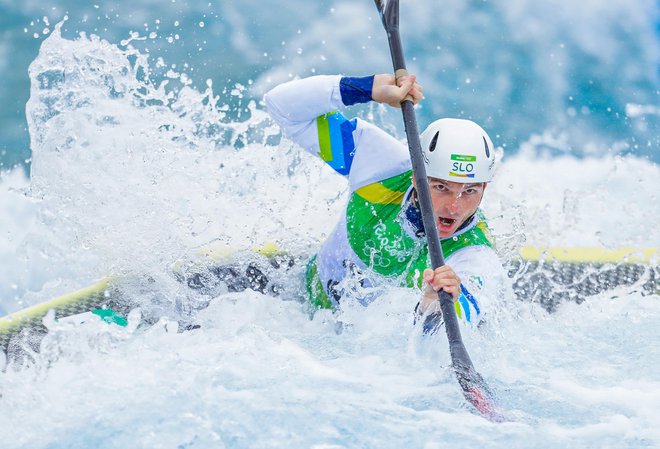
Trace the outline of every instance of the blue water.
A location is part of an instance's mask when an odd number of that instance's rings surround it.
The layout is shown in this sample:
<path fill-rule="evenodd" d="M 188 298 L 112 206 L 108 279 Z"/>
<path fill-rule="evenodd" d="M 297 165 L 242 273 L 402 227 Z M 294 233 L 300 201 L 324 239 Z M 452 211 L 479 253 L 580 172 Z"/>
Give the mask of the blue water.
<path fill-rule="evenodd" d="M 367 308 L 346 301 L 339 313 L 321 311 L 311 319 L 301 299 L 299 266 L 279 298 L 250 291 L 203 297 L 176 281 L 171 272 L 184 262 L 207 261 L 195 251 L 211 242 L 244 249 L 273 239 L 286 249 L 310 253 L 325 238 L 345 204 L 346 181 L 283 138 L 258 103 L 261 93 L 276 82 L 313 73 L 368 73 L 390 69 L 382 29 L 371 2 L 290 2 L 276 7 L 256 1 L 174 2 L 92 4 L 26 2 L 4 7 L 1 72 L 11 76 L 2 86 L 4 103 L 17 105 L 1 124 L 15 130 L 1 133 L 7 144 L 4 167 L 29 159 L 30 177 L 19 167 L 0 174 L 0 316 L 86 286 L 108 275 L 120 275 L 124 294 L 135 306 L 126 329 L 91 320 L 81 324 L 45 320 L 50 330 L 38 353 L 27 351 L 24 363 L 0 371 L 0 448 L 31 448 L 394 448 L 653 448 L 660 447 L 658 353 L 660 302 L 657 294 L 644 294 L 640 284 L 608 290 L 579 304 L 565 302 L 551 315 L 538 305 L 505 296 L 484 330 L 464 329 L 464 338 L 475 365 L 498 394 L 510 421 L 494 425 L 471 411 L 450 371 L 444 335 L 422 340 L 411 319 L 418 292 L 393 288 Z M 517 2 L 447 2 L 439 15 L 429 1 L 407 2 L 401 21 L 411 68 L 421 76 L 428 97 L 419 110 L 422 124 L 436 114 L 472 117 L 483 123 L 506 154 L 483 203 L 505 261 L 525 245 L 653 247 L 660 243 L 658 140 L 658 3 L 650 1 L 629 2 Z M 402 136 L 398 112 L 368 106 L 353 111 Z M 196 331 L 177 333 L 178 321 L 201 325 Z M 141 316 L 158 323 L 139 328 Z M 56 27 L 66 10 L 69 19 Z"/>
<path fill-rule="evenodd" d="M 634 9 L 625 1 L 582 3 L 578 6 L 566 1 L 539 2 L 526 1 L 453 2 L 439 6 L 428 0 L 402 5 L 402 33 L 409 65 L 425 85 L 427 101 L 420 110 L 422 124 L 438 116 L 470 117 L 483 124 L 498 143 L 513 152 L 532 135 L 548 132 L 561 137 L 563 145 L 547 148 L 552 154 L 631 153 L 660 160 L 658 105 L 660 86 L 660 39 L 657 31 L 660 18 L 658 2 L 651 0 L 636 1 Z M 256 0 L 211 2 L 204 0 L 154 2 L 140 1 L 88 2 L 55 0 L 50 2 L 3 2 L 0 6 L 0 71 L 3 76 L 0 94 L 0 165 L 4 167 L 29 163 L 31 153 L 24 108 L 29 95 L 28 66 L 55 23 L 68 16 L 62 35 L 72 38 L 82 31 L 118 43 L 134 31 L 147 39 L 131 43 L 189 76 L 194 85 L 201 87 L 210 78 L 217 87 L 231 87 L 237 82 L 246 85 L 251 79 L 260 86 L 247 94 L 259 99 L 267 80 L 278 82 L 290 77 L 321 73 L 365 74 L 390 70 L 385 38 L 371 2 L 326 1 L 320 2 L 293 1 L 267 6 Z M 653 106 L 656 110 L 639 114 L 631 111 L 629 105 Z"/>

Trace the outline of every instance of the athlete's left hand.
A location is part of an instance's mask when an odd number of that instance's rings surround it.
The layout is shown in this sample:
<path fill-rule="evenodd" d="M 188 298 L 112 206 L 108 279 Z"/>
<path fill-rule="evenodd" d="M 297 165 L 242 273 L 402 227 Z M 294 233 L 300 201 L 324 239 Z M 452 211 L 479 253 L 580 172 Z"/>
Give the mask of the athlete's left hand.
<path fill-rule="evenodd" d="M 412 100 L 414 104 L 418 104 L 423 98 L 423 88 L 417 81 L 416 75 L 411 74 L 405 75 L 397 80 L 392 74 L 375 74 L 372 89 L 372 100 L 397 108 L 401 108 L 401 102 L 408 97 Z"/>
<path fill-rule="evenodd" d="M 420 313 L 425 313 L 431 305 L 438 301 L 438 291 L 443 290 L 447 292 L 451 295 L 453 301 L 456 302 L 460 295 L 460 279 L 449 265 L 445 265 L 435 269 L 427 268 L 423 274 L 423 278 L 426 283 L 419 309 Z"/>

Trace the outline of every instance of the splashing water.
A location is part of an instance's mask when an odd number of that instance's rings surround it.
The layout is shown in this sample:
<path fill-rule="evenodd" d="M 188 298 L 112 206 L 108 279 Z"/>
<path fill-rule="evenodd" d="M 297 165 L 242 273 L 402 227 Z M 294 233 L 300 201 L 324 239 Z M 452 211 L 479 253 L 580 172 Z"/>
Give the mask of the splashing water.
<path fill-rule="evenodd" d="M 494 447 L 529 448 L 583 447 L 650 448 L 660 444 L 657 422 L 660 385 L 656 370 L 660 356 L 651 346 L 658 338 L 659 298 L 627 288 L 606 292 L 580 305 L 567 303 L 550 315 L 535 305 L 505 298 L 505 307 L 485 331 L 464 330 L 466 344 L 479 371 L 497 391 L 511 421 L 496 425 L 474 414 L 464 401 L 450 369 L 443 334 L 422 340 L 411 322 L 417 293 L 394 288 L 368 308 L 347 302 L 338 314 L 320 310 L 312 319 L 295 295 L 277 298 L 250 291 L 220 294 L 192 317 L 199 329 L 179 333 L 174 304 L 190 300 L 170 275 L 171 264 L 212 239 L 243 247 L 275 238 L 288 248 L 313 248 L 328 230 L 328 218 L 338 215 L 346 188 L 344 181 L 286 142 L 256 103 L 250 106 L 250 118 L 236 123 L 223 116 L 225 100 L 211 89 L 200 92 L 175 73 L 157 82 L 148 57 L 129 46 L 125 50 L 93 36 L 64 40 L 57 25 L 29 70 L 33 88 L 27 108 L 34 159 L 30 183 L 15 173 L 4 174 L 0 184 L 0 207 L 17 218 L 8 227 L 13 238 L 0 251 L 14 262 L 3 278 L 4 298 L 1 305 L 9 311 L 44 300 L 111 273 L 148 273 L 165 302 L 162 320 L 148 328 L 139 327 L 139 317 L 133 314 L 126 329 L 91 320 L 83 325 L 45 320 L 51 330 L 28 367 L 0 372 L 0 440 L 4 448 L 75 447 L 261 447 Z M 631 157 L 585 159 L 544 157 L 544 148 L 563 145 L 542 134 L 529 141 L 517 157 L 506 159 L 488 194 L 486 214 L 492 216 L 496 234 L 505 242 L 504 257 L 527 242 L 569 245 L 649 245 L 660 240 L 656 226 L 660 174 L 657 165 Z"/>

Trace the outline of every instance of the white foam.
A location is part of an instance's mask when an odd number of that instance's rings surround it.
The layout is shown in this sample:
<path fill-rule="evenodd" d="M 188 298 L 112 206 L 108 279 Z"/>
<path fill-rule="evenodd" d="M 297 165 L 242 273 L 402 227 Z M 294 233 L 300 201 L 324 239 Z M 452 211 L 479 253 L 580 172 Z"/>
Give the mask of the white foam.
<path fill-rule="evenodd" d="M 447 365 L 446 341 L 441 334 L 426 340 L 426 352 L 411 321 L 416 292 L 394 288 L 367 309 L 350 303 L 338 315 L 324 310 L 311 319 L 295 295 L 276 298 L 249 291 L 218 295 L 205 310 L 187 317 L 201 328 L 177 334 L 178 323 L 170 317 L 174 305 L 190 300 L 168 275 L 171 263 L 196 246 L 217 238 L 240 246 L 275 238 L 289 244 L 313 245 L 327 233 L 344 202 L 345 181 L 282 140 L 262 112 L 254 106 L 249 119 L 239 123 L 226 122 L 219 110 L 227 99 L 189 87 L 176 91 L 136 79 L 135 67 L 149 68 L 145 56 L 93 38 L 63 39 L 55 29 L 31 69 L 33 90 L 28 109 L 35 158 L 31 185 L 16 171 L 0 179 L 0 209 L 17 217 L 0 229 L 15 236 L 0 247 L 5 266 L 29 271 L 34 280 L 20 280 L 21 301 L 41 301 L 66 284 L 81 284 L 110 272 L 141 272 L 153 275 L 155 292 L 163 299 L 163 317 L 155 326 L 122 328 L 92 320 L 81 324 L 46 322 L 52 329 L 28 368 L 0 372 L 0 440 L 6 448 L 73 447 L 401 447 L 652 447 L 660 444 L 656 429 L 659 354 L 648 346 L 658 339 L 659 298 L 625 290 L 607 292 L 581 305 L 566 303 L 552 316 L 532 304 L 509 301 L 489 332 L 464 330 L 465 340 L 476 367 L 496 390 L 512 421 L 495 425 L 470 411 Z M 496 234 L 510 238 L 512 248 L 525 242 L 514 237 L 525 234 L 529 242 L 560 244 L 644 244 L 656 241 L 658 166 L 634 157 L 544 157 L 549 138 L 532 139 L 518 156 L 505 158 L 496 182 L 488 188 L 487 211 L 493 218 Z M 22 259 L 41 250 L 49 256 L 38 262 Z M 17 273 L 2 269 L 2 281 L 12 281 Z M 56 83 L 47 88 L 38 80 L 45 75 Z M 10 299 L 1 304 L 12 309 L 18 304 Z"/>

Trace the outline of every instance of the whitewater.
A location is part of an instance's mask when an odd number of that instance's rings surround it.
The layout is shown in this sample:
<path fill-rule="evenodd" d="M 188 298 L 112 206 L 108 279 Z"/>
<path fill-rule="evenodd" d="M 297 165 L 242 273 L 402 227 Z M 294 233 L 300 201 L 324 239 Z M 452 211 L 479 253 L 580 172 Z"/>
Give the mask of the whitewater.
<path fill-rule="evenodd" d="M 123 328 L 92 320 L 80 325 L 45 320 L 50 330 L 38 352 L 30 352 L 22 362 L 0 361 L 0 446 L 4 448 L 212 448 L 398 448 L 402 447 L 511 448 L 651 448 L 660 446 L 660 407 L 659 294 L 643 294 L 639 285 L 616 288 L 589 298 L 583 303 L 565 302 L 553 314 L 534 303 L 507 297 L 486 330 L 463 328 L 465 343 L 478 370 L 497 393 L 509 421 L 495 424 L 474 413 L 463 397 L 450 367 L 444 334 L 423 338 L 411 315 L 420 292 L 394 287 L 367 308 L 346 301 L 340 312 L 318 311 L 312 317 L 302 298 L 300 266 L 290 276 L 290 289 L 277 297 L 249 291 L 202 297 L 172 277 L 172 267 L 211 242 L 246 249 L 272 240 L 293 253 L 313 253 L 346 202 L 347 182 L 281 136 L 248 83 L 215 90 L 212 81 L 200 89 L 185 75 L 130 45 L 84 34 L 74 39 L 63 38 L 58 25 L 44 42 L 30 68 L 31 93 L 26 107 L 32 152 L 31 178 L 18 168 L 1 173 L 0 204 L 2 219 L 0 309 L 3 315 L 86 286 L 110 274 L 150 280 L 129 292 L 138 305 Z M 541 128 L 510 155 L 506 153 L 483 202 L 504 261 L 511 259 L 523 245 L 650 247 L 660 242 L 658 198 L 660 170 L 654 161 L 633 154 L 589 151 L 576 157 L 562 136 Z M 396 133 L 398 113 L 374 106 L 356 112 Z M 158 317 L 154 326 L 139 326 L 143 316 Z M 180 333 L 182 323 L 193 323 L 200 327 Z M 245 112 L 240 118 L 231 113 L 229 104 Z"/>

